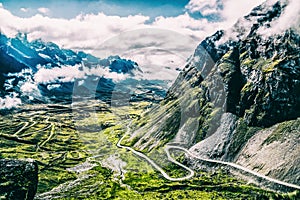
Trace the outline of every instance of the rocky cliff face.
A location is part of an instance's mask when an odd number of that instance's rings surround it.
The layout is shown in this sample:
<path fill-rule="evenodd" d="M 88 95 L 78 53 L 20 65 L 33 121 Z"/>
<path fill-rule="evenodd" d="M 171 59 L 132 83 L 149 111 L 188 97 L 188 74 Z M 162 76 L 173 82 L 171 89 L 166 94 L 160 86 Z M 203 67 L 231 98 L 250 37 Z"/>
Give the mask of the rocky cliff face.
<path fill-rule="evenodd" d="M 266 129 L 258 131 L 255 135 L 248 140 L 246 144 L 239 153 L 236 157 L 236 162 L 241 165 L 255 170 L 261 173 L 272 177 L 299 185 L 300 181 L 300 170 L 298 166 L 300 165 L 300 150 L 299 145 L 300 141 L 299 136 L 300 119 L 280 123 Z"/>
<path fill-rule="evenodd" d="M 22 200 L 32 200 L 37 191 L 38 175 L 38 168 L 36 163 L 31 161 L 12 160 L 6 159 L 0 159 L 0 199 L 17 200 L 15 199 Z"/>
<path fill-rule="evenodd" d="M 300 35 L 296 28 L 292 27 L 269 34 L 263 34 L 272 29 L 272 24 L 276 23 L 285 13 L 288 2 L 284 1 L 272 2 L 267 2 L 253 9 L 250 14 L 239 20 L 231 30 L 219 31 L 202 41 L 197 48 L 191 60 L 181 73 L 169 91 L 160 108 L 156 108 L 145 115 L 144 123 L 136 125 L 136 130 L 127 141 L 132 146 L 146 152 L 160 147 L 169 142 L 175 142 L 202 156 L 219 159 L 234 161 L 241 150 L 250 138 L 254 135 L 260 135 L 257 131 L 284 121 L 295 119 L 300 116 L 300 58 L 299 54 L 300 48 Z M 288 161 L 283 159 L 281 167 L 288 165 Z M 264 151 L 264 149 L 257 149 L 257 151 Z M 299 162 L 292 165 L 298 166 Z M 277 174 L 274 171 L 269 173 Z M 299 143 L 295 144 L 299 148 Z"/>

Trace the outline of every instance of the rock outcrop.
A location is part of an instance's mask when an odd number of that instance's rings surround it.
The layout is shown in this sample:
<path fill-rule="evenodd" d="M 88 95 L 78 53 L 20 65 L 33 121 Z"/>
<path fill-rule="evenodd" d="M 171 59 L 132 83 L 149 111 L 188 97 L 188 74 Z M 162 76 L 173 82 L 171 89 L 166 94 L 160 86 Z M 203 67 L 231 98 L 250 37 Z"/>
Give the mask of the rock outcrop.
<path fill-rule="evenodd" d="M 33 200 L 37 190 L 38 178 L 38 168 L 37 164 L 33 161 L 18 160 L 6 159 L 0 159 L 0 199 L 17 200 Z"/>
<path fill-rule="evenodd" d="M 300 142 L 299 136 L 300 130 L 300 119 L 297 119 L 277 124 L 267 129 L 258 132 L 248 140 L 248 141 L 236 158 L 236 162 L 241 165 L 272 177 L 289 182 L 295 184 L 300 185 L 300 170 L 298 166 L 300 166 L 300 150 L 299 146 Z"/>
<path fill-rule="evenodd" d="M 169 91 L 160 108 L 156 108 L 146 114 L 143 123 L 137 125 L 135 131 L 127 141 L 127 144 L 145 152 L 149 152 L 168 143 L 173 142 L 188 148 L 195 153 L 202 156 L 230 161 L 235 161 L 240 152 L 252 136 L 260 134 L 258 131 L 289 120 L 297 119 L 300 115 L 300 36 L 297 28 L 291 27 L 276 32 L 271 28 L 286 12 L 288 1 L 282 1 L 274 2 L 268 1 L 254 9 L 246 16 L 240 19 L 231 29 L 218 31 L 213 35 L 207 38 L 200 43 L 190 61 L 181 73 Z M 269 167 L 265 172 L 275 177 L 279 177 L 279 172 Z M 282 160 L 282 166 L 288 165 L 289 160 Z M 273 31 L 271 34 L 265 34 L 268 30 Z M 257 151 L 265 151 L 265 149 L 257 148 Z M 270 155 L 272 155 L 272 149 L 268 148 Z M 287 179 L 294 181 L 291 175 Z M 299 141 L 295 144 L 299 149 Z M 286 148 L 284 154 L 289 155 Z M 262 161 L 267 163 L 269 158 Z M 295 174 L 293 170 L 288 173 Z M 235 123 L 231 119 L 236 119 Z"/>

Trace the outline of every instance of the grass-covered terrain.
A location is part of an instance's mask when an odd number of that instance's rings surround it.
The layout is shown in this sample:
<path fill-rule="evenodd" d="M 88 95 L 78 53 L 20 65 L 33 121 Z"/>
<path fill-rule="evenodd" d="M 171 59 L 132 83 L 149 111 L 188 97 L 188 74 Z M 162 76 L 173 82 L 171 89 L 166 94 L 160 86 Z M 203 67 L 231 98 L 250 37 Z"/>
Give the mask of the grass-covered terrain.
<path fill-rule="evenodd" d="M 294 199 L 300 194 L 289 194 L 283 195 L 260 189 L 252 185 L 248 185 L 223 171 L 208 172 L 198 171 L 192 179 L 183 181 L 168 181 L 148 163 L 128 150 L 119 148 L 115 145 L 126 131 L 128 123 L 133 120 L 133 125 L 138 124 L 141 114 L 152 105 L 148 103 L 136 103 L 121 107 L 113 107 L 97 102 L 90 102 L 84 105 L 78 104 L 72 107 L 55 105 L 26 106 L 27 107 L 2 116 L 0 122 L 0 158 L 35 159 L 39 167 L 39 179 L 37 199 Z M 184 177 L 188 172 L 168 160 L 162 149 L 158 149 L 147 155 L 157 163 L 172 177 Z M 179 151 L 171 151 L 171 155 L 179 161 L 185 164 L 184 154 Z"/>

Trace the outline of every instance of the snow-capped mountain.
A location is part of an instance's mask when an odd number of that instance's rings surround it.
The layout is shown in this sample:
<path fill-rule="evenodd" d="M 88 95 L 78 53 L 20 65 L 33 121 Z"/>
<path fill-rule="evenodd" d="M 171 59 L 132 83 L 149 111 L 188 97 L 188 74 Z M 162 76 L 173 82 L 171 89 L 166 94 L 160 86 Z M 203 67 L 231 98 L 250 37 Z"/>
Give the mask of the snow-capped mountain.
<path fill-rule="evenodd" d="M 164 97 L 167 86 L 167 82 L 159 80 L 143 80 L 141 74 L 143 73 L 136 62 L 115 56 L 110 56 L 104 59 L 101 59 L 81 51 L 77 52 L 67 49 L 63 49 L 53 43 L 40 40 L 28 41 L 26 34 L 19 33 L 15 38 L 9 38 L 3 34 L 0 34 L 0 98 L 0 106 L 3 108 L 9 108 L 22 102 L 30 103 L 65 102 L 69 102 L 73 99 L 84 98 L 96 98 L 109 102 L 113 91 L 116 93 L 131 94 L 125 101 L 134 101 L 141 98 L 151 100 L 160 99 Z"/>

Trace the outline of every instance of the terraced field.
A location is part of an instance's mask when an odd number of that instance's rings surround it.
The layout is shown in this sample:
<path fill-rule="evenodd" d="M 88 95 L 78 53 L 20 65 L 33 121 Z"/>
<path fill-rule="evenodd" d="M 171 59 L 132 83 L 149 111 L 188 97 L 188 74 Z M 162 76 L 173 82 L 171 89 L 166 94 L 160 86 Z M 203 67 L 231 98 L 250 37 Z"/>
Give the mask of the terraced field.
<path fill-rule="evenodd" d="M 167 180 L 146 161 L 126 149 L 117 147 L 117 143 L 125 133 L 129 122 L 135 124 L 147 109 L 153 105 L 145 102 L 136 103 L 121 107 L 111 107 L 107 104 L 96 102 L 90 102 L 83 104 L 77 104 L 72 106 L 54 105 L 45 105 L 25 106 L 0 117 L 0 158 L 35 159 L 39 167 L 39 181 L 37 199 L 176 199 L 180 198 L 185 199 L 294 199 L 297 193 L 281 194 L 263 190 L 239 180 L 231 176 L 221 169 L 216 171 L 207 172 L 198 170 L 193 178 L 181 181 L 173 181 Z M 159 153 L 155 155 L 147 155 L 157 162 L 172 178 L 179 178 L 185 176 L 188 172 L 171 162 L 163 162 L 167 156 Z M 184 155 L 172 151 L 171 154 L 180 162 L 184 162 Z"/>

